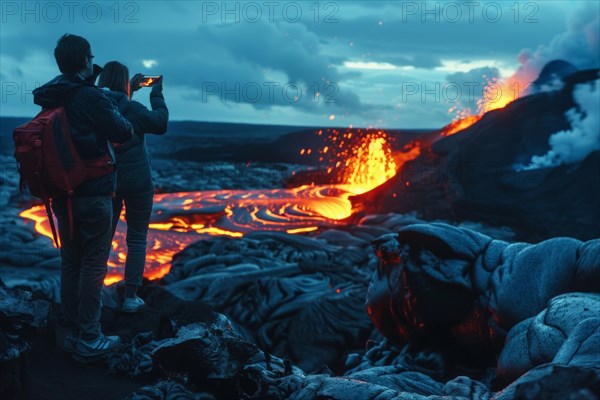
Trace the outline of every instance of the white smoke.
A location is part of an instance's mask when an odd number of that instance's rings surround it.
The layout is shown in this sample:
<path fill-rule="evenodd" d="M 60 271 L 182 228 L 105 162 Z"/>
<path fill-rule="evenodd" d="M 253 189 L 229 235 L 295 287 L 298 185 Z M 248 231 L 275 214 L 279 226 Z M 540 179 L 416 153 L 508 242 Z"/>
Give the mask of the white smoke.
<path fill-rule="evenodd" d="M 535 169 L 579 162 L 592 152 L 600 150 L 600 79 L 595 81 L 576 85 L 573 91 L 573 98 L 579 106 L 568 110 L 565 115 L 571 125 L 571 130 L 557 132 L 549 138 L 550 150 L 542 156 L 533 156 L 529 164 L 525 166 L 521 165 L 514 168 L 518 170 L 526 170 Z"/>
<path fill-rule="evenodd" d="M 556 36 L 546 45 L 541 45 L 535 50 L 523 49 L 518 56 L 518 60 L 521 64 L 514 76 L 509 79 L 519 82 L 531 82 L 536 79 L 543 66 L 551 60 L 560 59 L 567 61 L 580 69 L 600 68 L 600 40 L 599 36 L 600 26 L 600 17 L 597 4 L 589 2 L 574 12 L 568 19 L 568 30 Z"/>

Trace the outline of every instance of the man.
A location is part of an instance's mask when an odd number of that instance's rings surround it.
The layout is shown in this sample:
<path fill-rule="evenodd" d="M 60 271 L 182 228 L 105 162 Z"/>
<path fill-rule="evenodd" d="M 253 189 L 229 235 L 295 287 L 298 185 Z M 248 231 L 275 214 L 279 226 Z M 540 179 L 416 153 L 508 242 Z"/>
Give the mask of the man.
<path fill-rule="evenodd" d="M 85 182 L 76 189 L 72 201 L 72 210 L 73 231 L 71 236 L 66 197 L 54 198 L 52 207 L 57 217 L 62 259 L 60 296 L 62 320 L 68 332 L 62 349 L 82 357 L 92 357 L 111 351 L 120 346 L 120 338 L 116 336 L 105 336 L 101 331 L 99 322 L 101 310 L 101 290 L 107 270 L 107 262 L 110 250 L 112 203 L 116 185 L 115 172 Z M 34 91 L 34 103 L 46 108 L 64 105 L 74 145 L 82 159 L 93 159 L 109 153 L 114 161 L 113 151 L 109 142 L 123 143 L 132 137 L 132 126 L 118 111 L 110 100 L 94 84 L 95 74 L 91 46 L 85 38 L 65 33 L 58 41 L 54 53 L 61 74 Z"/>

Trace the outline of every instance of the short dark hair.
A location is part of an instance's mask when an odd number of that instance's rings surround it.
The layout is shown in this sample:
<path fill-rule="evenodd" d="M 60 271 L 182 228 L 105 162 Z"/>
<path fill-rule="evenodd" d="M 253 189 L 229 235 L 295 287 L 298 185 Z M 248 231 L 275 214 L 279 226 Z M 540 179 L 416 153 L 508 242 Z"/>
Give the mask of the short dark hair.
<path fill-rule="evenodd" d="M 55 58 L 60 71 L 64 74 L 72 74 L 82 70 L 86 67 L 87 59 L 85 58 L 91 55 L 91 47 L 88 41 L 83 37 L 71 34 L 65 34 L 57 41 L 57 45 L 54 51 Z"/>
<path fill-rule="evenodd" d="M 129 96 L 128 88 L 129 78 L 129 69 L 123 64 L 116 61 L 110 61 L 104 65 L 103 69 L 98 78 L 98 86 L 108 88 L 112 91 L 123 92 Z"/>

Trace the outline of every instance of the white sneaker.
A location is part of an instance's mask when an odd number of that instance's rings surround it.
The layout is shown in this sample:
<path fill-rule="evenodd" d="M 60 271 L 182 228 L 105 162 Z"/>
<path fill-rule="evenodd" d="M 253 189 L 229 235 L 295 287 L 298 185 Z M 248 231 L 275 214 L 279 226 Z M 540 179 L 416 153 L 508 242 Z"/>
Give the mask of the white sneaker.
<path fill-rule="evenodd" d="M 100 336 L 94 340 L 87 341 L 83 340 L 77 340 L 74 344 L 74 351 L 75 355 L 85 358 L 94 357 L 112 351 L 120 347 L 121 341 L 119 336 L 106 336 L 100 333 Z"/>
<path fill-rule="evenodd" d="M 138 311 L 139 309 L 145 305 L 145 302 L 140 298 L 137 295 L 133 298 L 125 298 L 123 303 L 122 310 L 123 312 L 128 313 L 134 313 Z"/>

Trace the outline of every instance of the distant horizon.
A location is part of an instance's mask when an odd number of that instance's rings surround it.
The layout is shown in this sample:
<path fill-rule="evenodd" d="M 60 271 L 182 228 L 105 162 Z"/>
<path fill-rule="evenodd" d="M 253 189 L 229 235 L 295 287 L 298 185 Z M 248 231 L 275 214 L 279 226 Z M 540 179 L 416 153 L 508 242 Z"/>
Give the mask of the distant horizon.
<path fill-rule="evenodd" d="M 415 128 L 379 127 L 351 126 L 353 127 L 331 126 L 307 125 L 279 124 L 273 124 L 263 123 L 263 124 L 252 122 L 239 122 L 217 121 L 178 119 L 169 119 L 169 123 L 176 122 L 181 122 L 179 123 L 188 122 L 197 123 L 218 124 L 241 125 L 263 126 L 304 128 L 309 129 L 367 129 L 390 130 L 424 131 L 430 131 L 439 130 L 444 127 L 428 128 Z M 0 115 L 0 119 L 8 118 L 19 119 L 32 119 L 35 115 L 21 116 L 6 116 Z"/>

